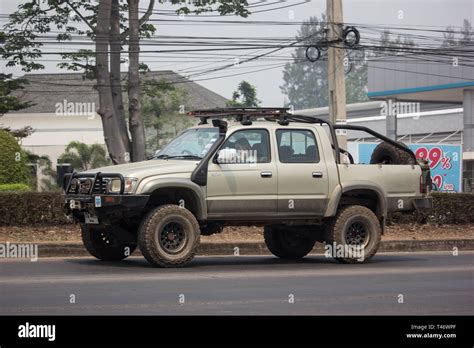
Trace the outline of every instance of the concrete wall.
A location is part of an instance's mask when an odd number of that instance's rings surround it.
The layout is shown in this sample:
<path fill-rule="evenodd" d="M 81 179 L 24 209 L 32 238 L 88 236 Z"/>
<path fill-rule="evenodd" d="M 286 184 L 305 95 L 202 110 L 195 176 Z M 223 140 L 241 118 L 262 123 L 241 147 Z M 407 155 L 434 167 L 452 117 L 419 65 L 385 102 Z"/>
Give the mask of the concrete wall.
<path fill-rule="evenodd" d="M 102 129 L 101 119 L 98 115 L 90 116 L 58 116 L 53 113 L 27 114 L 18 113 L 14 114 L 6 114 L 0 118 L 0 125 L 14 129 L 19 129 L 30 125 L 35 131 L 32 135 L 22 140 L 21 146 L 35 154 L 49 156 L 54 166 L 58 157 L 63 153 L 66 146 L 72 141 L 79 141 L 88 144 L 105 144 Z"/>

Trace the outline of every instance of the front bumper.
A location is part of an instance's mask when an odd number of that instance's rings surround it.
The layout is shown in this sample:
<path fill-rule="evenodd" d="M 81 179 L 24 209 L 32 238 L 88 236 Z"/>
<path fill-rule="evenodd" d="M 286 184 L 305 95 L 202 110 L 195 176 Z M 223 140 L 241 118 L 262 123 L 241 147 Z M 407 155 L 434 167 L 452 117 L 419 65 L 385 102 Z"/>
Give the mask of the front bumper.
<path fill-rule="evenodd" d="M 77 222 L 85 222 L 85 213 L 98 217 L 100 222 L 109 223 L 125 218 L 133 217 L 142 214 L 149 199 L 150 195 L 133 195 L 101 194 L 87 195 L 69 194 L 64 196 L 64 202 L 63 209 L 66 214 L 73 217 Z"/>

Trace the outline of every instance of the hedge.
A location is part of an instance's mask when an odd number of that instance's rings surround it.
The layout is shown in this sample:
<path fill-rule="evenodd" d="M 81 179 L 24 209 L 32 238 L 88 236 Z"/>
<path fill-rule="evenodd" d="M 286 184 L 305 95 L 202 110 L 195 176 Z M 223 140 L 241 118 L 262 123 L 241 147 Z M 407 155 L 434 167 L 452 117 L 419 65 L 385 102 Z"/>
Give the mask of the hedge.
<path fill-rule="evenodd" d="M 16 226 L 42 224 L 47 225 L 66 224 L 70 222 L 64 214 L 62 209 L 63 199 L 60 193 L 56 192 L 0 192 L 0 225 L 7 226 Z"/>
<path fill-rule="evenodd" d="M 429 223 L 442 225 L 443 224 L 461 224 L 474 222 L 474 194 L 468 193 L 433 193 L 433 208 L 428 210 L 419 210 L 409 214 L 394 213 L 389 215 L 388 223 Z"/>
<path fill-rule="evenodd" d="M 48 225 L 67 224 L 72 222 L 62 212 L 63 199 L 61 193 L 55 192 L 0 192 L 0 225 L 7 226 L 16 226 L 41 224 Z M 434 208 L 427 211 L 418 211 L 408 214 L 391 214 L 388 219 L 388 223 L 420 223 L 443 224 L 457 224 L 470 223 L 474 222 L 474 194 L 434 193 Z"/>
<path fill-rule="evenodd" d="M 0 184 L 0 192 L 23 191 L 31 191 L 31 187 L 29 185 L 22 183 L 12 183 L 10 184 Z"/>

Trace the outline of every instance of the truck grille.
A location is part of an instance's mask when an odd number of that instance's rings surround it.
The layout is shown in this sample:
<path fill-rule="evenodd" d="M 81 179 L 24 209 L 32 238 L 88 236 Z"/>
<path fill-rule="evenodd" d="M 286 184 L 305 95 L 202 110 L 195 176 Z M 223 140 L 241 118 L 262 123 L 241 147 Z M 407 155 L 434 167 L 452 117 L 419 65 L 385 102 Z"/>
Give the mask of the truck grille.
<path fill-rule="evenodd" d="M 102 178 L 97 180 L 94 186 L 92 194 L 93 193 L 99 194 L 103 194 L 107 193 L 107 185 L 110 179 L 106 178 Z"/>
<path fill-rule="evenodd" d="M 107 194 L 107 187 L 110 180 L 115 179 L 119 179 L 121 183 L 121 190 L 118 194 L 123 194 L 124 181 L 124 177 L 119 173 L 89 173 L 79 174 L 74 172 L 74 173 L 65 175 L 63 181 L 63 189 L 66 194 L 79 194 L 84 195 L 103 194 Z"/>

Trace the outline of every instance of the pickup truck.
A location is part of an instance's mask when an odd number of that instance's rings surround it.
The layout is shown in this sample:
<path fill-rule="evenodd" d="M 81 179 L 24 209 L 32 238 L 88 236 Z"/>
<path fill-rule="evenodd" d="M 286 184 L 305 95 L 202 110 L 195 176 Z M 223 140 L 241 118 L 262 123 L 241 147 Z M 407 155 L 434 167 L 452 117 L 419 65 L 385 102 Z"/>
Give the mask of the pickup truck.
<path fill-rule="evenodd" d="M 194 257 L 202 235 L 218 233 L 227 225 L 258 225 L 264 227 L 264 240 L 270 252 L 281 258 L 300 259 L 310 252 L 317 241 L 325 243 L 328 255 L 343 263 L 365 262 L 375 255 L 380 243 L 388 213 L 432 207 L 430 168 L 402 144 L 393 141 L 365 127 L 337 124 L 313 117 L 295 115 L 283 108 L 229 108 L 190 112 L 190 116 L 200 118 L 200 124 L 183 131 L 153 157 L 145 161 L 118 165 L 67 175 L 64 180 L 65 212 L 80 224 L 85 247 L 91 255 L 102 260 L 123 260 L 139 247 L 144 257 L 153 265 L 163 267 L 179 267 L 188 264 Z M 344 129 L 365 131 L 382 141 L 375 151 L 371 164 L 355 164 L 349 151 L 339 148 L 336 133 Z"/>

